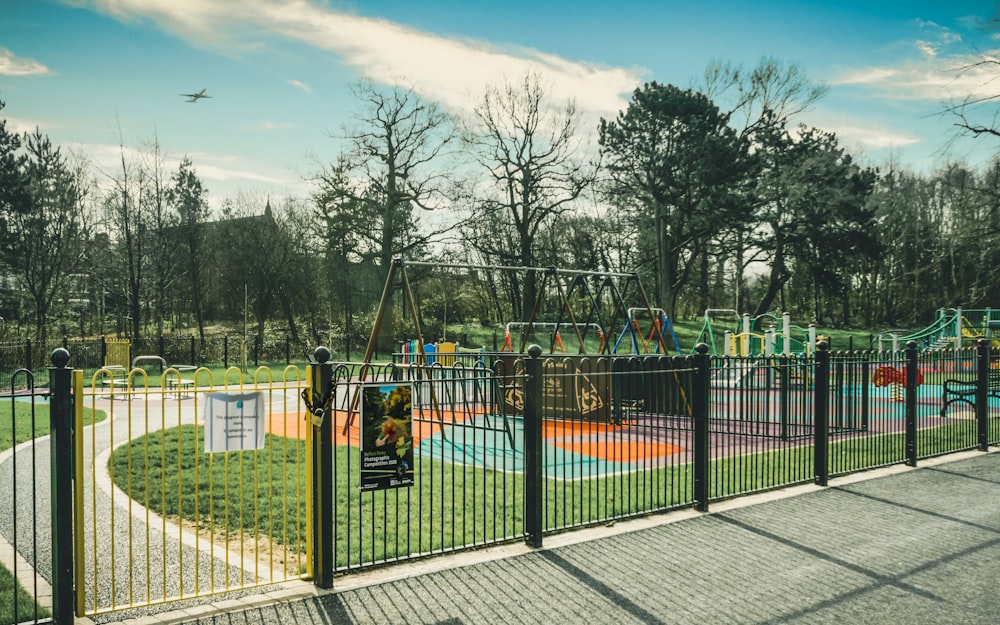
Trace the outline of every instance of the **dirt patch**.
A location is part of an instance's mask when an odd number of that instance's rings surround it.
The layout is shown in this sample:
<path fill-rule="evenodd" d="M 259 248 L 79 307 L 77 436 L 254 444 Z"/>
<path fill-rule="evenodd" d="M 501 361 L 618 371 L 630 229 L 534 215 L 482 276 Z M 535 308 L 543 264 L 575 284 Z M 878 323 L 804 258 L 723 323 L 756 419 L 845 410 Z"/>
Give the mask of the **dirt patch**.
<path fill-rule="evenodd" d="M 261 581 L 275 582 L 300 579 L 305 573 L 307 564 L 307 553 L 293 550 L 264 535 L 255 535 L 245 532 L 228 533 L 218 528 L 212 529 L 185 519 L 171 518 L 172 522 L 178 525 L 187 533 L 198 536 L 200 546 L 202 550 L 207 550 L 209 543 L 215 544 L 215 556 L 223 560 L 227 556 L 219 549 L 229 551 L 229 566 L 240 566 L 241 556 L 243 561 L 242 567 L 252 573 L 256 572 L 265 579 Z M 267 580 L 269 568 L 275 578 Z"/>

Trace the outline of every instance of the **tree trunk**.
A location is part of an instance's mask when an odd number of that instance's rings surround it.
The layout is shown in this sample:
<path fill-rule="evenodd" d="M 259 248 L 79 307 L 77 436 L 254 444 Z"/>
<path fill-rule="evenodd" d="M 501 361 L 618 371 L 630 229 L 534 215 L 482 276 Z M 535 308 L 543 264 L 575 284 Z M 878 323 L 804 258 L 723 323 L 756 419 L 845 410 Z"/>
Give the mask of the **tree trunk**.
<path fill-rule="evenodd" d="M 769 276 L 768 286 L 765 293 L 754 312 L 752 316 L 758 316 L 769 312 L 774 301 L 781 291 L 789 276 L 784 259 L 784 239 L 777 224 L 771 224 L 775 232 L 775 251 Z"/>

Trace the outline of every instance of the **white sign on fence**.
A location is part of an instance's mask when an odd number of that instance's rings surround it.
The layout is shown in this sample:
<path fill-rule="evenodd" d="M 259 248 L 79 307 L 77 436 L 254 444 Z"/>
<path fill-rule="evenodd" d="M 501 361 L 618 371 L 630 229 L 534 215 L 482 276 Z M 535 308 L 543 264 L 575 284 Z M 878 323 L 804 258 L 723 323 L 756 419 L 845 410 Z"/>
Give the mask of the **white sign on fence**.
<path fill-rule="evenodd" d="M 251 450 L 264 448 L 265 436 L 265 407 L 263 393 L 259 392 L 215 392 L 206 395 L 204 412 L 205 428 L 205 453 Z"/>

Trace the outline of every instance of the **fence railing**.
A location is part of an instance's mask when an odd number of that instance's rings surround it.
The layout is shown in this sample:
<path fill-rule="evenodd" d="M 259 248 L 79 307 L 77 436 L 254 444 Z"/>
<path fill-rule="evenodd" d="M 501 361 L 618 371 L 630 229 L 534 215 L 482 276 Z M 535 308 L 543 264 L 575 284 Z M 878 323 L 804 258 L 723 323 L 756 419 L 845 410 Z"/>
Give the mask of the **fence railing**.
<path fill-rule="evenodd" d="M 304 344 L 292 341 L 290 337 L 269 337 L 259 340 L 254 336 L 223 334 L 206 335 L 204 341 L 193 335 L 155 335 L 136 338 L 110 339 L 103 337 L 87 339 L 65 337 L 49 340 L 43 344 L 39 341 L 29 339 L 15 342 L 0 342 L 0 385 L 5 388 L 12 382 L 11 372 L 22 368 L 35 373 L 39 385 L 46 386 L 47 358 L 56 348 L 63 348 L 71 353 L 73 366 L 91 373 L 108 364 L 109 353 L 114 355 L 116 346 L 123 345 L 125 349 L 121 359 L 127 363 L 140 356 L 158 356 L 170 365 L 204 366 L 208 367 L 251 366 L 255 368 L 263 364 L 298 364 L 303 366 L 308 362 L 309 354 Z"/>
<path fill-rule="evenodd" d="M 0 610 L 0 623 L 41 622 L 51 621 L 52 607 L 53 536 L 51 532 L 51 519 L 44 516 L 49 507 L 51 483 L 45 479 L 50 458 L 43 438 L 50 430 L 47 391 L 36 388 L 34 375 L 25 368 L 12 373 L 11 381 L 0 393 L 0 517 Z M 14 387 L 21 389 L 15 394 Z"/>
<path fill-rule="evenodd" d="M 707 510 L 713 501 L 799 483 L 826 484 L 830 477 L 970 449 L 985 450 L 1000 439 L 1000 378 L 997 353 L 984 341 L 947 359 L 919 351 L 914 343 L 901 353 L 831 352 L 822 344 L 813 357 L 712 358 L 703 346 L 690 356 L 580 356 L 498 353 L 434 364 L 335 363 L 324 348 L 317 349 L 301 384 L 296 372 L 279 388 L 267 381 L 267 394 L 282 407 L 268 416 L 300 431 L 282 434 L 269 425 L 269 436 L 296 438 L 294 454 L 281 453 L 279 465 L 305 480 L 303 498 L 263 494 L 273 481 L 239 469 L 196 478 L 213 456 L 203 449 L 208 408 L 201 403 L 211 394 L 247 390 L 240 375 L 235 384 L 186 378 L 174 370 L 154 390 L 137 383 L 139 369 L 117 385 L 113 371 L 94 376 L 88 390 L 71 389 L 65 351 L 50 369 L 54 488 L 79 487 L 80 461 L 90 457 L 91 473 L 107 472 L 131 511 L 124 519 L 138 526 L 152 512 L 160 541 L 172 523 L 182 528 L 226 527 L 226 537 L 268 534 L 260 509 L 246 515 L 254 523 L 241 526 L 238 500 L 220 508 L 188 501 L 181 485 L 202 479 L 238 480 L 240 499 L 274 502 L 267 518 L 286 513 L 282 527 L 298 527 L 293 552 L 309 558 L 287 574 L 310 576 L 319 587 L 331 587 L 337 574 L 442 553 L 517 540 L 540 547 L 548 534 L 676 508 Z M 218 555 L 216 542 L 157 549 L 154 563 L 143 541 L 148 529 L 131 529 L 116 553 L 109 588 L 89 569 L 108 555 L 98 550 L 77 554 L 65 544 L 79 544 L 80 532 L 95 532 L 85 510 L 73 510 L 70 537 L 38 534 L 46 549 L 29 548 L 9 521 L 16 515 L 19 529 L 60 512 L 48 507 L 47 480 L 37 480 L 33 496 L 40 509 L 0 513 L 0 530 L 33 573 L 24 579 L 46 580 L 53 588 L 52 615 L 58 623 L 95 610 L 63 602 L 67 589 L 85 584 L 98 612 L 117 609 L 116 598 L 128 587 L 126 605 L 135 607 L 131 579 L 153 579 L 167 589 L 169 573 Z M 56 449 L 80 449 L 80 436 L 93 438 L 98 431 L 115 445 L 111 464 L 92 451 L 59 455 Z M 116 412 L 104 426 L 81 425 L 77 412 L 80 403 Z M 0 460 L 0 476 L 10 480 L 9 454 Z M 51 564 L 28 557 L 51 550 Z M 172 592 L 151 592 L 153 604 Z M 167 566 L 170 559 L 184 558 L 188 565 Z M 175 430 L 184 436 L 161 437 L 160 431 Z M 162 475 L 178 485 L 159 486 Z M 13 386 L 1 405 L 13 403 Z M 42 406 L 36 393 L 28 405 Z M 44 610 L 27 619 L 44 620 Z"/>

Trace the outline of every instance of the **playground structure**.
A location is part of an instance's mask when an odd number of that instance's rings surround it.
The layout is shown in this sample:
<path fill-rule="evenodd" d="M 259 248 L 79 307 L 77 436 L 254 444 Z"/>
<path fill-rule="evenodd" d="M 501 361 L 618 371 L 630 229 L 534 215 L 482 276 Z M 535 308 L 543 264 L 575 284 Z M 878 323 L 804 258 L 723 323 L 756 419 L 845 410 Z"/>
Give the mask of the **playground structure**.
<path fill-rule="evenodd" d="M 363 362 L 370 362 L 396 282 L 401 282 L 411 330 L 416 337 L 405 343 L 401 351 L 407 355 L 407 362 L 426 365 L 428 351 L 440 352 L 435 344 L 425 341 L 421 327 L 419 306 L 407 274 L 407 267 L 470 271 L 500 271 L 535 274 L 540 278 L 536 298 L 526 320 L 506 323 L 503 347 L 498 351 L 510 353 L 524 353 L 530 340 L 540 337 L 540 331 L 547 332 L 546 340 L 534 340 L 552 353 L 603 354 L 618 353 L 626 336 L 633 353 L 669 353 L 666 339 L 668 331 L 678 354 L 682 353 L 664 311 L 652 306 L 635 273 L 598 272 L 553 268 L 496 266 L 408 261 L 396 259 L 391 267 L 377 312 Z M 542 315 L 546 302 L 556 302 L 555 310 Z M 642 306 L 629 306 L 629 299 L 638 301 Z M 613 345 L 608 342 L 610 335 L 619 337 Z"/>
<path fill-rule="evenodd" d="M 538 333 L 548 331 L 548 337 L 544 343 L 548 345 L 548 352 L 553 353 L 566 353 L 565 346 L 560 333 L 560 324 L 554 323 L 538 322 L 531 324 L 523 322 L 508 322 L 505 327 L 505 339 L 500 351 L 505 352 L 513 352 L 514 337 L 518 337 L 519 344 L 524 344 L 532 339 L 526 334 L 529 326 Z M 588 324 L 588 330 L 590 326 L 596 327 L 602 346 L 605 339 L 602 328 L 597 324 Z"/>
<path fill-rule="evenodd" d="M 639 308 L 629 308 L 627 312 L 627 324 L 619 336 L 611 352 L 617 354 L 623 341 L 627 337 L 629 341 L 630 351 L 625 353 L 638 354 L 660 354 L 668 333 L 678 354 L 683 353 L 670 320 L 663 309 L 655 308 L 651 310 Z M 643 320 L 648 324 L 647 328 L 643 328 Z"/>
<path fill-rule="evenodd" d="M 711 354 L 726 356 L 767 356 L 781 354 L 786 355 L 799 354 L 810 355 L 814 353 L 818 339 L 815 325 L 811 324 L 806 328 L 793 325 L 789 313 L 784 313 L 780 316 L 769 314 L 752 317 L 746 313 L 741 315 L 734 309 L 706 309 L 703 327 L 695 343 L 705 342 L 709 346 Z M 731 318 L 732 324 L 724 331 L 722 341 L 717 343 L 715 326 L 720 323 L 712 319 Z"/>
<path fill-rule="evenodd" d="M 371 368 L 371 359 L 397 283 L 401 286 L 405 311 L 415 338 L 403 343 L 399 361 L 408 366 L 418 380 L 440 376 L 465 377 L 470 367 L 475 369 L 478 375 L 489 379 L 490 391 L 478 395 L 490 400 L 484 410 L 499 412 L 506 436 L 511 434 L 506 416 L 506 411 L 516 411 L 518 403 L 512 393 L 512 381 L 524 375 L 524 355 L 529 341 L 540 330 L 548 333 L 549 341 L 537 341 L 548 345 L 548 354 L 559 355 L 566 375 L 578 375 L 587 355 L 613 355 L 628 335 L 632 352 L 667 355 L 666 329 L 673 330 L 662 310 L 652 307 L 635 273 L 594 272 L 554 268 L 513 267 L 421 262 L 396 259 L 390 268 L 360 369 L 360 382 L 365 382 Z M 434 344 L 424 340 L 419 304 L 407 272 L 408 266 L 442 270 L 532 273 L 538 281 L 536 298 L 525 321 L 507 323 L 503 350 L 487 359 L 485 349 L 466 354 L 458 344 L 443 341 Z M 589 379 L 573 387 L 551 392 L 570 403 L 564 413 L 579 419 L 597 419 L 607 411 L 593 409 L 594 385 Z M 438 394 L 444 391 L 422 383 L 420 393 L 427 392 L 430 418 L 438 422 L 443 432 L 447 424 Z M 358 407 L 358 397 L 355 389 L 344 428 L 351 427 Z M 642 306 L 628 306 L 628 298 L 638 299 Z M 606 337 L 616 335 L 619 340 L 612 346 Z M 445 373 L 445 367 L 462 369 Z"/>
<path fill-rule="evenodd" d="M 1000 309 L 989 308 L 981 309 L 966 309 L 959 308 L 939 308 L 932 323 L 924 328 L 912 333 L 906 333 L 896 330 L 889 330 L 879 333 L 873 340 L 872 347 L 880 351 L 900 352 L 909 340 L 916 341 L 922 350 L 943 349 L 953 348 L 956 353 L 964 347 L 969 347 L 982 338 L 992 341 L 995 347 L 1000 347 Z"/>

